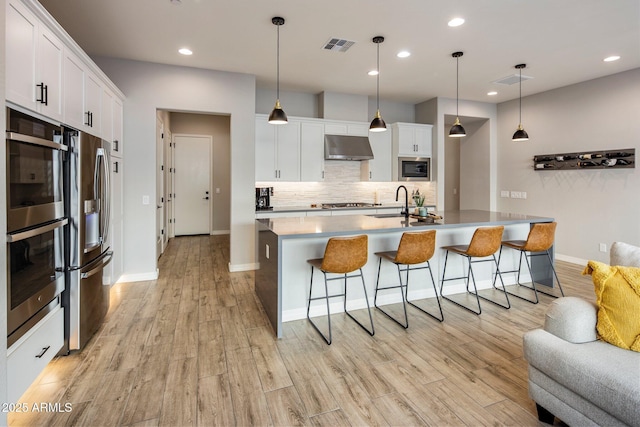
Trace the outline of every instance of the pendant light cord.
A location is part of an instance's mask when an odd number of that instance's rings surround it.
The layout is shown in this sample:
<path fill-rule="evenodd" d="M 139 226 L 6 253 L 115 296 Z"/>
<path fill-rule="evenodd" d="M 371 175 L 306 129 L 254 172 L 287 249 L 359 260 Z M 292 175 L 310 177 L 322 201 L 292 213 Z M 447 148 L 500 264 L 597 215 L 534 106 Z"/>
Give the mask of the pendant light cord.
<path fill-rule="evenodd" d="M 279 61 L 280 43 L 280 37 L 279 33 L 280 25 L 276 25 L 277 27 L 277 100 L 279 100 Z"/>
<path fill-rule="evenodd" d="M 459 98 L 459 57 L 456 57 L 456 116 L 459 117 L 459 110 L 458 108 Z"/>
<path fill-rule="evenodd" d="M 519 89 L 519 125 L 521 125 L 521 109 L 522 95 L 521 91 L 522 77 L 522 68 L 520 68 Z"/>
<path fill-rule="evenodd" d="M 379 112 L 379 83 L 380 71 L 379 62 L 380 64 L 379 57 L 379 51 L 380 43 L 377 43 L 377 69 L 378 73 L 376 77 L 377 77 L 377 87 L 376 91 L 377 95 L 377 109 Z"/>

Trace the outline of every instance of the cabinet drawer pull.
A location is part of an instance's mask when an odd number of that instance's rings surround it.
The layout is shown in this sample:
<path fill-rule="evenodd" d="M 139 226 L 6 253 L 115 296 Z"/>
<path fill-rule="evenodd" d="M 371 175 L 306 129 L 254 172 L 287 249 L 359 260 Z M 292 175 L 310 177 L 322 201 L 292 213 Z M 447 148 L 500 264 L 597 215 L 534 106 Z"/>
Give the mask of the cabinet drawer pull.
<path fill-rule="evenodd" d="M 42 349 L 41 353 L 35 356 L 37 358 L 42 358 L 46 352 L 50 349 L 50 346 L 47 346 Z"/>

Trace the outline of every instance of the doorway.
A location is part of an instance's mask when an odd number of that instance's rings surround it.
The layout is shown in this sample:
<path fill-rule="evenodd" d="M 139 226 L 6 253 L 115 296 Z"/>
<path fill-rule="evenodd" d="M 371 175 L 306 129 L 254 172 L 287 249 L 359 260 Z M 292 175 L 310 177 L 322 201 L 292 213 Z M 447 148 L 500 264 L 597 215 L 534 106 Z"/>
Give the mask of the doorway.
<path fill-rule="evenodd" d="M 211 216 L 211 169 L 212 137 L 204 135 L 173 134 L 173 140 L 175 159 L 175 167 L 174 172 L 175 188 L 173 200 L 175 212 L 174 221 L 175 236 L 187 235 L 210 234 L 211 228 L 210 220 Z"/>

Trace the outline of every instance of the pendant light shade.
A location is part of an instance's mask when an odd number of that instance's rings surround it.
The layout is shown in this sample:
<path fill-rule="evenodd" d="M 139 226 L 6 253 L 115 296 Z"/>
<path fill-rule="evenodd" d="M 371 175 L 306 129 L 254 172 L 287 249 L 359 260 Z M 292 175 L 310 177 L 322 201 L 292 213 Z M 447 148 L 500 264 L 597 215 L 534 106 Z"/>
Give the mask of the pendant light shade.
<path fill-rule="evenodd" d="M 519 87 L 520 87 L 519 92 L 519 123 L 518 127 L 516 131 L 512 137 L 512 141 L 526 141 L 530 138 L 527 133 L 524 129 L 522 125 L 521 115 L 522 111 L 522 94 L 521 90 L 522 82 L 522 69 L 526 67 L 526 64 L 519 64 L 514 67 L 520 70 Z"/>
<path fill-rule="evenodd" d="M 288 119 L 286 115 L 280 104 L 279 95 L 279 68 L 280 46 L 280 42 L 279 29 L 281 25 L 284 25 L 285 21 L 283 17 L 272 17 L 272 23 L 277 26 L 277 93 L 276 100 L 274 108 L 270 114 L 268 120 L 270 124 L 288 124 Z"/>
<path fill-rule="evenodd" d="M 375 36 L 372 40 L 377 46 L 377 69 L 376 81 L 377 85 L 376 92 L 376 107 L 377 109 L 376 114 L 370 125 L 369 132 L 381 132 L 387 130 L 386 124 L 382 118 L 380 113 L 379 106 L 379 78 L 380 74 L 379 57 L 379 51 L 380 43 L 384 42 L 384 37 L 380 36 Z"/>
<path fill-rule="evenodd" d="M 456 120 L 449 132 L 449 137 L 460 138 L 466 136 L 466 132 L 461 124 L 458 116 L 459 92 L 459 78 L 458 63 L 459 57 L 463 56 L 463 52 L 452 52 L 452 57 L 456 58 Z"/>

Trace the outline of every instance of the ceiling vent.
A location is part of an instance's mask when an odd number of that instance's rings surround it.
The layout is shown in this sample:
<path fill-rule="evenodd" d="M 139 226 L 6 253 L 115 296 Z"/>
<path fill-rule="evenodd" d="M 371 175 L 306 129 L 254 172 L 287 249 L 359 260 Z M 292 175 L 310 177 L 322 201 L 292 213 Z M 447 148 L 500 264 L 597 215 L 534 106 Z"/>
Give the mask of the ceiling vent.
<path fill-rule="evenodd" d="M 516 84 L 520 82 L 520 75 L 518 74 L 514 74 L 502 78 L 492 82 L 492 83 L 504 85 L 511 85 Z M 522 75 L 522 80 L 523 82 L 527 80 L 532 79 L 533 77 Z"/>
<path fill-rule="evenodd" d="M 331 38 L 323 45 L 323 49 L 338 52 L 342 52 L 342 53 L 346 52 L 349 48 L 355 44 L 355 41 L 346 40 L 346 39 L 335 38 Z"/>

